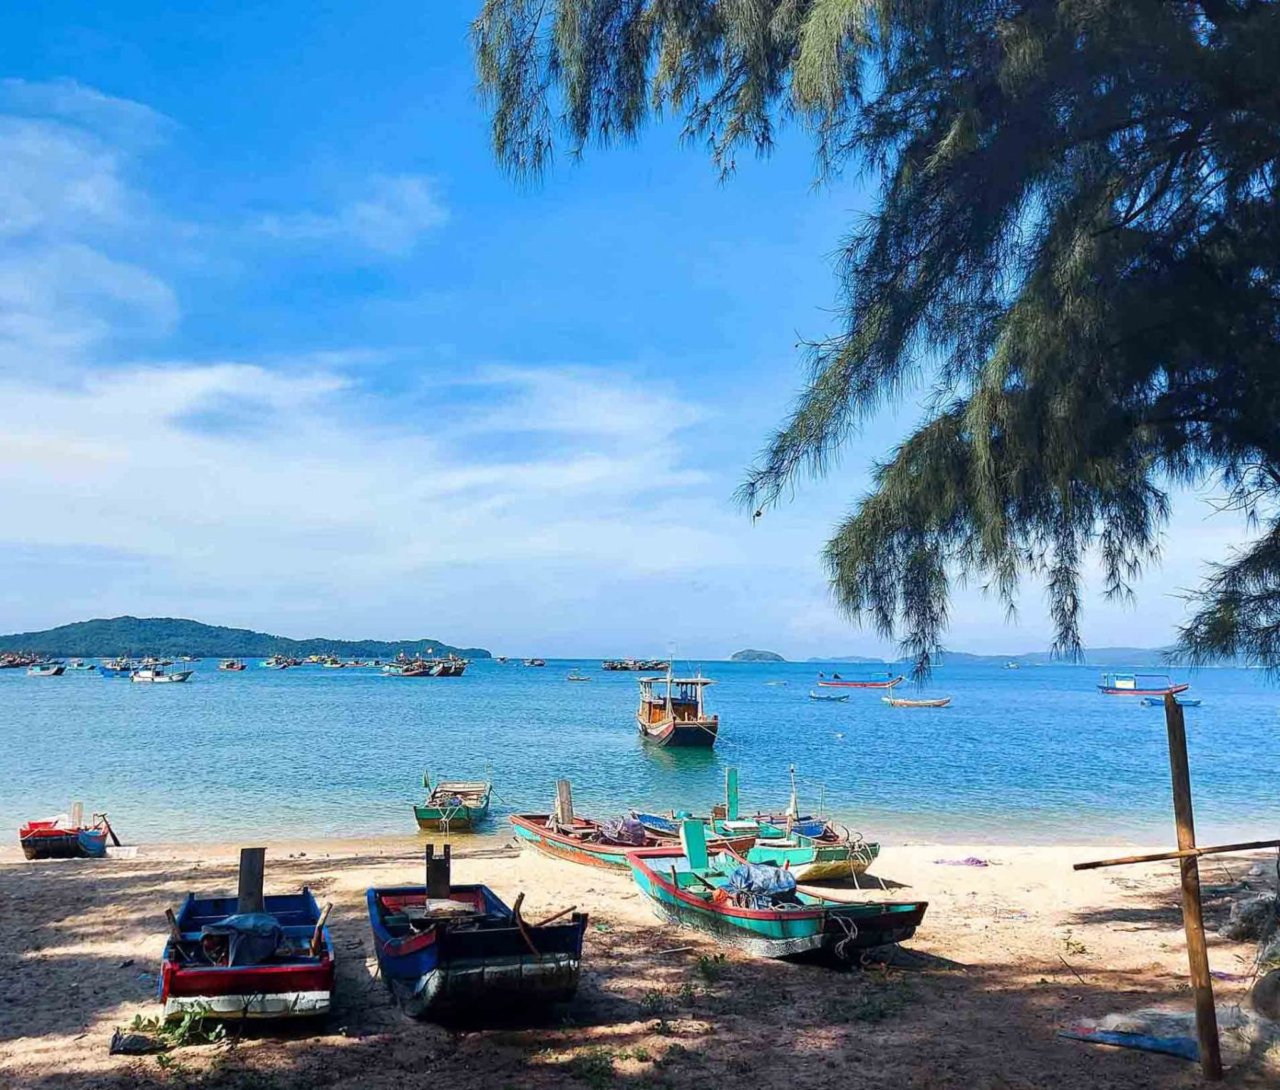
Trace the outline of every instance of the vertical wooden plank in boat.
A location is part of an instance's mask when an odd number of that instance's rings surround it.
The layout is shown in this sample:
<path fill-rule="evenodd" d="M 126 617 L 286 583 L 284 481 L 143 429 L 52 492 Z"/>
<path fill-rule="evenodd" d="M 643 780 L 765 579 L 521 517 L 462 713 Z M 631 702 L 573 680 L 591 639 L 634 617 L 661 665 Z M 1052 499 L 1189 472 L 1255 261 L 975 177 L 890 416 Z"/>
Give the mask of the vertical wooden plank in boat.
<path fill-rule="evenodd" d="M 570 781 L 566 779 L 557 780 L 556 819 L 562 825 L 572 825 L 574 818 L 574 812 L 571 785 Z"/>
<path fill-rule="evenodd" d="M 706 842 L 705 827 L 701 821 L 694 819 L 687 819 L 681 822 L 681 830 L 680 835 L 683 848 L 692 868 L 696 870 L 707 868 L 709 861 Z"/>
<path fill-rule="evenodd" d="M 83 802 L 79 801 L 74 801 L 71 807 L 70 820 L 70 824 L 72 828 L 79 828 L 83 827 L 83 813 L 84 809 Z"/>
<path fill-rule="evenodd" d="M 239 866 L 237 908 L 238 913 L 264 912 L 264 893 L 265 847 L 241 848 Z"/>
<path fill-rule="evenodd" d="M 739 816 L 739 799 L 738 770 L 735 766 L 726 769 L 725 777 L 726 781 L 726 811 L 728 820 L 737 820 Z"/>
<path fill-rule="evenodd" d="M 426 847 L 426 898 L 431 899 L 448 899 L 451 895 L 451 844 L 444 845 L 442 857 L 435 857 L 433 844 Z"/>

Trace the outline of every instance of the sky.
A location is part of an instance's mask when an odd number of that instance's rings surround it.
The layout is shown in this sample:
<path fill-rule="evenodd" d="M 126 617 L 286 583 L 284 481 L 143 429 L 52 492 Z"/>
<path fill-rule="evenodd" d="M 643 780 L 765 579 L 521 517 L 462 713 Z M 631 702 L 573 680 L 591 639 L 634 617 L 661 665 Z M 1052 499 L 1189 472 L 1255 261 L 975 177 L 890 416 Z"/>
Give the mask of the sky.
<path fill-rule="evenodd" d="M 831 332 L 836 295 L 833 254 L 870 199 L 856 178 L 818 189 L 805 134 L 786 131 L 769 161 L 744 160 L 728 182 L 669 125 L 655 127 L 633 145 L 559 159 L 540 185 L 518 184 L 494 165 L 467 39 L 477 0 L 353 5 L 244 2 L 203 11 L 171 4 L 64 2 L 5 6 L 0 27 L 0 632 L 32 630 L 101 615 L 178 616 L 298 637 L 432 638 L 514 654 L 723 656 L 747 646 L 795 656 L 886 653 L 892 646 L 842 617 L 832 604 L 819 554 L 828 532 L 867 488 L 867 469 L 921 418 L 927 390 L 910 392 L 848 444 L 834 472 L 754 524 L 731 495 L 803 383 L 798 341 Z M 1183 494 L 1164 544 L 1164 563 L 1124 606 L 1088 597 L 1083 631 L 1088 645 L 1164 645 L 1205 565 L 1244 538 L 1240 524 Z M 1045 649 L 1050 638 L 1041 588 L 1027 586 L 1015 624 L 975 588 L 958 592 L 948 647 L 994 653 Z"/>

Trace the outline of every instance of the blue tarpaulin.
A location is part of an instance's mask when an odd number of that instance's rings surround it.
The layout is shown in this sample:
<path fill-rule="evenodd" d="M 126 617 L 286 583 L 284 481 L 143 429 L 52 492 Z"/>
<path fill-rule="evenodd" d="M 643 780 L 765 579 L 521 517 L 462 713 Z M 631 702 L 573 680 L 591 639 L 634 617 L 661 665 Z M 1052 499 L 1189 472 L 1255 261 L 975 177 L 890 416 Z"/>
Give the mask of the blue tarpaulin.
<path fill-rule="evenodd" d="M 284 931 L 276 917 L 266 913 L 244 913 L 230 916 L 215 924 L 205 925 L 201 932 L 205 936 L 225 937 L 228 942 L 227 966 L 249 966 L 259 964 L 274 956 L 284 936 Z"/>
<path fill-rule="evenodd" d="M 751 864 L 742 864 L 729 875 L 726 888 L 740 907 L 759 908 L 769 908 L 782 900 L 793 901 L 797 883 L 791 872 L 780 867 Z"/>

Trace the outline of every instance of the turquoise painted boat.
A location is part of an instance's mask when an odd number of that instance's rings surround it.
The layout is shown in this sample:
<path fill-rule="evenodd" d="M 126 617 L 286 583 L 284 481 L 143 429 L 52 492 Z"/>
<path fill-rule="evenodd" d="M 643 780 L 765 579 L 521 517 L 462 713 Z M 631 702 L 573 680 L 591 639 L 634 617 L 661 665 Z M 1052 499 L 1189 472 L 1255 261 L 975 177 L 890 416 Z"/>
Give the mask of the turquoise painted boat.
<path fill-rule="evenodd" d="M 470 830 L 487 818 L 493 785 L 487 781 L 440 781 L 432 788 L 429 773 L 424 773 L 423 784 L 429 795 L 423 804 L 414 806 L 415 817 L 420 830 L 446 833 Z"/>
<path fill-rule="evenodd" d="M 758 956 L 778 958 L 804 954 L 828 956 L 840 961 L 852 961 L 861 950 L 903 941 L 912 936 L 924 918 L 928 902 L 836 901 L 797 890 L 794 877 L 782 868 L 745 866 L 740 859 L 727 851 L 707 856 L 701 822 L 689 821 L 682 826 L 683 849 L 638 849 L 627 856 L 633 878 L 660 918 L 713 935 L 717 940 Z"/>

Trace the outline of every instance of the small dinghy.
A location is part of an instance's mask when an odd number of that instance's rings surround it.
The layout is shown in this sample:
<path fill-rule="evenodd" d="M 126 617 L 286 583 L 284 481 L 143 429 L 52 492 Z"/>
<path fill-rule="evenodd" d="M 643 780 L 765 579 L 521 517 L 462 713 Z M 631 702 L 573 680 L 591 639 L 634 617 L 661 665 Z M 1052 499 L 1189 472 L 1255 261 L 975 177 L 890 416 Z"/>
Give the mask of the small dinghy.
<path fill-rule="evenodd" d="M 824 694 L 811 690 L 808 695 L 811 700 L 823 702 L 845 702 L 849 700 L 851 694 Z"/>
<path fill-rule="evenodd" d="M 902 708 L 940 708 L 947 707 L 951 702 L 951 697 L 915 700 L 911 699 L 883 697 L 883 702 L 893 707 Z"/>
<path fill-rule="evenodd" d="M 1196 698 L 1185 698 L 1175 697 L 1175 700 L 1178 705 L 1184 707 L 1199 707 L 1202 703 L 1200 699 Z M 1164 699 L 1155 697 L 1143 697 L 1140 702 L 1143 706 L 1150 707 L 1164 707 Z"/>

